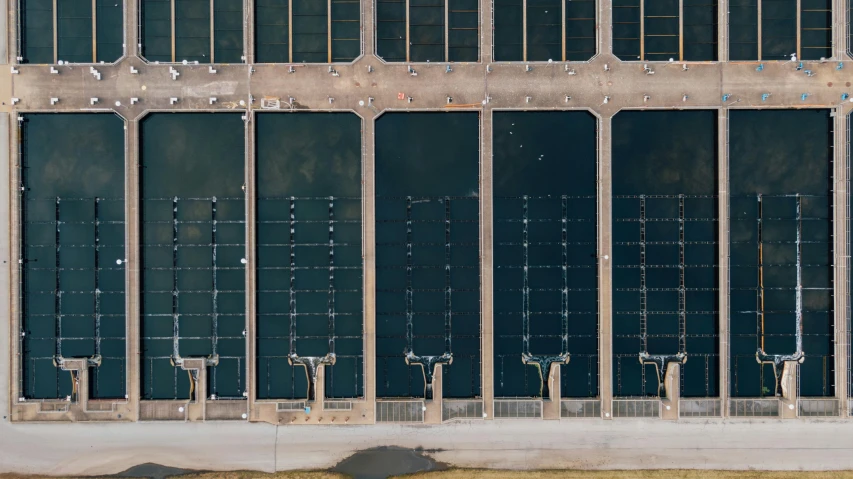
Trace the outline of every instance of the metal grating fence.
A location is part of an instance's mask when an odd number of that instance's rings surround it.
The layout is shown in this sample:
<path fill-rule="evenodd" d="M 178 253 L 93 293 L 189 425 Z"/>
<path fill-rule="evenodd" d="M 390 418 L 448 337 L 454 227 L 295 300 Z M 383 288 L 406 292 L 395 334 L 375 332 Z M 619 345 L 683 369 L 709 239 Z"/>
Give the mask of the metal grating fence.
<path fill-rule="evenodd" d="M 276 412 L 289 411 L 303 411 L 307 404 L 303 401 L 291 401 L 289 402 L 280 402 L 276 403 Z"/>
<path fill-rule="evenodd" d="M 722 413 L 722 404 L 720 399 L 681 399 L 679 402 L 679 416 L 683 418 L 696 417 L 721 417 Z"/>
<path fill-rule="evenodd" d="M 731 399 L 729 405 L 729 417 L 779 417 L 780 400 L 776 399 L 747 399 L 739 398 L 737 399 Z"/>
<path fill-rule="evenodd" d="M 326 410 L 347 411 L 352 409 L 352 401 L 325 401 L 323 404 L 323 408 Z"/>
<path fill-rule="evenodd" d="M 798 415 L 801 417 L 835 417 L 840 415 L 840 405 L 838 399 L 816 398 L 802 398 L 798 400 Z"/>
<path fill-rule="evenodd" d="M 424 418 L 424 401 L 380 401 L 376 403 L 376 422 L 387 422 L 410 423 L 423 422 Z"/>
<path fill-rule="evenodd" d="M 508 419 L 535 418 L 542 418 L 542 401 L 537 399 L 536 400 L 526 399 L 510 399 L 494 400 L 494 417 Z"/>
<path fill-rule="evenodd" d="M 661 401 L 657 399 L 615 399 L 612 402 L 612 413 L 614 418 L 656 418 L 661 416 Z"/>
<path fill-rule="evenodd" d="M 442 420 L 445 421 L 456 419 L 483 419 L 483 402 L 478 400 L 474 401 L 461 400 L 459 401 L 452 401 L 444 400 L 442 406 Z"/>
<path fill-rule="evenodd" d="M 561 418 L 601 418 L 601 402 L 597 399 L 592 400 L 561 400 Z"/>

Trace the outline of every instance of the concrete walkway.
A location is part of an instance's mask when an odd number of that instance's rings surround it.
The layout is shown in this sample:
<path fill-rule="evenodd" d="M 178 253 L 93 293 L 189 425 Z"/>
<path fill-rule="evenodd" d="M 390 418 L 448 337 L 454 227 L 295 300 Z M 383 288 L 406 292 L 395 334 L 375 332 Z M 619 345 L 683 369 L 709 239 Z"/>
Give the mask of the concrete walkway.
<path fill-rule="evenodd" d="M 358 450 L 383 445 L 441 450 L 432 455 L 438 460 L 465 467 L 512 468 L 570 468 L 603 469 L 664 468 L 824 470 L 853 469 L 853 429 L 844 421 L 809 422 L 795 421 L 732 421 L 673 422 L 639 420 L 558 422 L 517 420 L 470 423 L 452 423 L 439 426 L 305 426 L 297 429 L 260 424 L 234 423 L 39 424 L 23 425 L 0 424 L 0 472 L 89 475 L 115 473 L 141 463 L 151 462 L 182 468 L 265 471 L 329 467 Z"/>

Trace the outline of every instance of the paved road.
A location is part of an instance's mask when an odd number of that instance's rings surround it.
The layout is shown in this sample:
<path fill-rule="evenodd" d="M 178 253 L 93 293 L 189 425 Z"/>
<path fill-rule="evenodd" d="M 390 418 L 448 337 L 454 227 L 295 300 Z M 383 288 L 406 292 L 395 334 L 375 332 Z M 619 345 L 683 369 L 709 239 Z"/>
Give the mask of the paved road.
<path fill-rule="evenodd" d="M 642 468 L 779 469 L 853 469 L 853 426 L 844 421 L 721 421 L 671 423 L 658 420 L 574 421 L 496 421 L 478 424 L 456 423 L 438 426 L 311 426 L 289 427 L 243 423 L 23 424 L 0 423 L 0 471 L 51 474 L 112 474 L 141 463 L 152 462 L 180 468 L 275 470 L 329 467 L 359 449 L 382 445 L 442 449 L 432 455 L 438 460 L 462 466 L 508 468 L 568 468 L 619 469 Z"/>

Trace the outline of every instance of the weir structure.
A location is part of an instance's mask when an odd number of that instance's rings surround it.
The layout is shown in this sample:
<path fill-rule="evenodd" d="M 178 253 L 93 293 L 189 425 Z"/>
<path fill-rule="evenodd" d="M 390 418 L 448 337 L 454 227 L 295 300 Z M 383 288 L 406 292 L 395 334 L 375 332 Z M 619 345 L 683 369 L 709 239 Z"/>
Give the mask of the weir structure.
<path fill-rule="evenodd" d="M 729 32 L 733 21 L 728 0 L 717 1 L 716 61 L 690 62 L 681 51 L 672 61 L 621 61 L 614 54 L 614 1 L 598 0 L 595 10 L 595 54 L 586 61 L 571 61 L 563 19 L 557 59 L 522 62 L 502 61 L 496 54 L 494 1 L 480 0 L 477 6 L 478 57 L 465 62 L 444 63 L 454 57 L 449 37 L 456 25 L 444 20 L 439 59 L 413 63 L 411 47 L 423 46 L 408 40 L 412 26 L 407 8 L 403 22 L 406 40 L 398 62 L 387 62 L 377 55 L 380 26 L 376 2 L 361 1 L 360 55 L 351 63 L 262 63 L 256 43 L 260 2 L 243 0 L 243 63 L 216 64 L 177 63 L 174 42 L 159 63 L 143 59 L 144 46 L 139 25 L 141 3 L 124 1 L 124 55 L 114 63 L 58 63 L 56 38 L 47 64 L 21 64 L 22 24 L 5 23 L 3 70 L 0 74 L 0 124 L 5 132 L 6 190 L 0 201 L 0 214 L 10 233 L 4 244 L 0 304 L 11 319 L 9 361 L 11 418 L 16 421 L 250 420 L 286 424 L 367 424 L 377 422 L 436 422 L 456 418 L 539 417 L 543 418 L 653 416 L 671 419 L 766 415 L 790 417 L 819 415 L 849 417 L 849 334 L 848 179 L 851 70 L 846 1 L 833 0 L 830 54 L 819 60 L 794 61 L 729 62 Z M 289 112 L 353 112 L 362 119 L 362 207 L 364 396 L 346 401 L 329 400 L 323 393 L 324 368 L 336 361 L 333 341 L 325 357 L 302 357 L 291 347 L 288 361 L 306 367 L 316 406 L 309 411 L 296 402 L 256 401 L 256 181 L 254 125 L 257 111 L 277 109 Z M 246 250 L 246 401 L 214 402 L 207 397 L 208 366 L 218 358 L 172 358 L 176 365 L 189 371 L 195 393 L 191 401 L 143 401 L 140 385 L 140 120 L 152 112 L 243 112 L 245 124 Z M 622 109 L 708 109 L 718 111 L 717 173 L 719 397 L 682 401 L 672 386 L 685 359 L 683 350 L 665 358 L 638 351 L 638 361 L 656 366 L 663 396 L 682 405 L 661 411 L 661 399 L 614 399 L 613 346 L 613 303 L 612 118 Z M 496 110 L 583 110 L 593 112 L 598 122 L 597 228 L 599 397 L 578 402 L 559 398 L 559 367 L 570 360 L 572 350 L 551 359 L 526 350 L 519 360 L 539 366 L 545 395 L 548 390 L 561 408 L 544 411 L 540 400 L 498 401 L 494 396 L 492 153 L 492 113 Z M 45 112 L 85 113 L 114 112 L 125 120 L 125 201 L 127 398 L 104 403 L 88 401 L 90 373 L 98 363 L 97 358 L 57 358 L 56 367 L 74 371 L 76 395 L 68 400 L 27 400 L 20 391 L 22 222 L 19 115 Z M 419 357 L 410 345 L 405 354 L 409 365 L 424 367 L 426 398 L 401 401 L 376 400 L 376 270 L 375 123 L 380 114 L 389 111 L 474 111 L 480 114 L 480 182 L 481 398 L 441 403 L 441 367 L 452 362 L 449 339 L 445 355 Z M 796 369 L 803 356 L 800 333 L 796 350 L 783 356 L 758 349 L 755 361 L 772 364 L 780 396 L 756 400 L 730 398 L 729 357 L 729 114 L 737 109 L 830 109 L 833 123 L 832 202 L 834 398 L 798 398 Z M 527 30 L 539 25 L 528 21 L 525 1 L 523 50 L 512 59 L 539 57 L 543 49 L 528 51 Z M 321 56 L 334 60 L 334 39 L 328 38 Z M 296 60 L 291 48 L 265 58 Z M 21 18 L 17 3 L 9 2 L 7 19 Z M 208 47 L 213 55 L 216 28 L 211 22 Z M 174 10 L 172 6 L 170 39 L 175 42 Z M 335 21 L 328 8 L 320 15 L 330 24 Z M 682 23 L 682 13 L 667 16 Z M 173 198 L 176 215 L 180 198 Z"/>

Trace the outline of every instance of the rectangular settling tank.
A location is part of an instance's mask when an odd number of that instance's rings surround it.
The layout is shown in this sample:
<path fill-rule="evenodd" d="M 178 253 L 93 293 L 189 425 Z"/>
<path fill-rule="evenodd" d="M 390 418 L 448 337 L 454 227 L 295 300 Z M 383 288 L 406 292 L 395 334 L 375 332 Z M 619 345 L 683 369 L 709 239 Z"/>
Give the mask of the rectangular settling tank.
<path fill-rule="evenodd" d="M 21 125 L 22 182 L 21 201 L 21 332 L 20 336 L 21 368 L 20 397 L 31 399 L 63 399 L 75 393 L 71 373 L 57 367 L 63 359 L 87 358 L 90 365 L 90 397 L 94 399 L 125 398 L 126 389 L 125 244 L 124 185 L 124 121 L 114 114 L 26 114 Z"/>
<path fill-rule="evenodd" d="M 21 55 L 24 63 L 55 64 L 58 60 L 74 63 L 114 62 L 123 55 L 123 3 L 112 0 L 65 0 L 57 2 L 50 0 L 21 0 L 18 25 L 19 23 L 21 42 Z"/>
<path fill-rule="evenodd" d="M 141 0 L 141 29 L 140 38 L 142 45 L 141 55 L 151 62 L 180 62 L 184 61 L 204 63 L 242 63 L 244 54 L 243 43 L 243 2 L 239 0 Z"/>
<path fill-rule="evenodd" d="M 257 357 L 257 393 L 259 399 L 307 399 L 309 391 L 304 361 L 321 361 L 325 365 L 325 396 L 335 398 L 352 398 L 363 396 L 363 330 L 361 212 L 361 119 L 349 113 L 262 113 L 256 115 L 257 172 Z"/>
<path fill-rule="evenodd" d="M 832 57 L 832 0 L 733 0 L 729 5 L 729 60 L 789 60 L 794 53 L 799 60 L 815 60 Z"/>
<path fill-rule="evenodd" d="M 780 392 L 774 372 L 774 357 L 804 358 L 799 368 L 798 388 L 800 396 L 834 396 L 834 356 L 832 211 L 831 172 L 833 136 L 833 122 L 829 110 L 735 110 L 730 112 L 730 265 L 731 395 L 735 397 L 772 397 Z"/>
<path fill-rule="evenodd" d="M 333 0 L 320 2 L 313 0 L 259 0 L 255 5 L 255 31 L 256 61 L 263 63 L 317 63 L 350 62 L 361 54 L 361 20 L 360 3 L 356 0 Z"/>
<path fill-rule="evenodd" d="M 495 397 L 547 397 L 547 380 L 551 363 L 561 369 L 561 397 L 594 397 L 598 395 L 597 220 L 596 191 L 597 144 L 597 119 L 587 111 L 537 112 L 498 111 L 493 113 L 494 143 L 494 295 Z"/>
<path fill-rule="evenodd" d="M 474 112 L 434 113 L 395 113 L 383 114 L 376 122 L 376 375 L 377 397 L 423 397 L 426 390 L 424 369 L 428 378 L 436 362 L 443 363 L 443 397 L 470 398 L 480 395 L 480 296 L 479 253 L 479 114 Z"/>
<path fill-rule="evenodd" d="M 713 397 L 718 395 L 718 319 L 717 302 L 718 286 L 717 253 L 717 112 L 709 110 L 687 111 L 621 111 L 613 119 L 613 371 L 615 396 L 655 396 L 664 394 L 657 375 L 656 361 L 663 373 L 668 362 L 684 362 L 681 368 L 681 397 Z"/>
<path fill-rule="evenodd" d="M 376 0 L 376 47 L 377 55 L 389 62 L 477 62 L 479 55 L 479 1 L 473 0 Z"/>
<path fill-rule="evenodd" d="M 208 392 L 220 398 L 242 398 L 246 389 L 245 366 L 245 251 L 244 124 L 239 113 L 153 113 L 140 123 L 141 153 L 141 282 L 141 374 L 143 399 L 188 399 L 191 395 L 190 374 L 179 367 L 182 359 L 205 358 L 208 365 Z"/>
<path fill-rule="evenodd" d="M 678 61 L 713 61 L 717 59 L 717 5 L 715 0 L 615 0 L 613 4 L 613 53 L 624 61 L 667 61 L 671 59 Z"/>
<path fill-rule="evenodd" d="M 596 0 L 530 0 L 526 2 L 526 13 L 524 0 L 497 0 L 494 6 L 494 57 L 496 61 L 587 61 L 596 54 Z"/>

